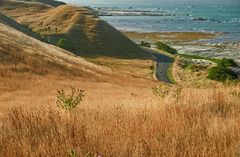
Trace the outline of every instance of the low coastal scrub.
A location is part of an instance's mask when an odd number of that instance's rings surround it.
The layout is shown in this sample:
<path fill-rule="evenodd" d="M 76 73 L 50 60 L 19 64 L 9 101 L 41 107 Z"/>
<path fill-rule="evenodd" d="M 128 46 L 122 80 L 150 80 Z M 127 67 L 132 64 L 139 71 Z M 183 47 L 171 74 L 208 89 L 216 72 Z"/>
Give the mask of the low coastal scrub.
<path fill-rule="evenodd" d="M 162 42 L 157 42 L 156 45 L 158 49 L 166 52 L 172 54 L 177 54 L 177 50 L 173 48 Z"/>
<path fill-rule="evenodd" d="M 209 78 L 209 79 L 223 82 L 229 80 L 234 80 L 238 79 L 238 75 L 233 71 L 230 69 L 228 68 L 232 67 L 236 67 L 237 65 L 237 63 L 232 59 L 226 59 L 225 58 L 217 60 L 217 66 L 215 67 L 213 67 L 208 70 L 208 74 L 207 78 Z"/>
<path fill-rule="evenodd" d="M 224 87 L 216 89 L 183 89 L 179 87 L 167 87 L 155 88 L 156 94 L 159 97 L 158 101 L 154 99 L 150 102 L 144 102 L 141 104 L 135 104 L 130 101 L 129 104 L 118 104 L 115 102 L 111 104 L 103 104 L 100 99 L 98 104 L 87 104 L 83 101 L 81 105 L 74 109 L 71 113 L 75 115 L 73 119 L 69 112 L 54 105 L 38 107 L 29 107 L 25 106 L 12 108 L 2 114 L 0 129 L 0 148 L 1 156 L 19 156 L 17 157 L 30 156 L 85 157 L 94 157 L 99 156 L 106 157 L 110 156 L 125 157 L 149 157 L 172 156 L 183 156 L 187 157 L 200 156 L 206 157 L 211 156 L 238 156 L 240 151 L 240 125 L 239 121 L 240 117 L 240 109 L 239 86 L 233 87 Z"/>
<path fill-rule="evenodd" d="M 213 58 L 202 56 L 196 55 L 182 54 L 178 54 L 178 56 L 190 59 L 202 59 L 211 61 L 216 63 L 221 60 L 219 59 Z"/>
<path fill-rule="evenodd" d="M 210 68 L 208 72 L 208 77 L 209 79 L 223 82 L 227 80 L 234 80 L 238 78 L 238 75 L 231 70 L 225 67 L 221 66 L 217 66 L 217 67 Z"/>
<path fill-rule="evenodd" d="M 192 59 L 207 60 L 215 63 L 216 65 L 216 67 L 211 67 L 209 70 L 208 66 L 200 65 L 194 65 L 188 62 L 184 61 L 179 65 L 184 69 L 191 69 L 192 71 L 196 71 L 201 70 L 208 69 L 208 74 L 207 78 L 213 80 L 223 82 L 227 80 L 234 80 L 238 79 L 238 75 L 235 72 L 230 69 L 230 67 L 234 67 L 238 66 L 236 62 L 232 59 L 225 59 L 227 58 L 219 59 L 213 58 L 200 56 L 196 55 L 178 54 L 178 56 L 186 58 L 191 60 Z"/>
<path fill-rule="evenodd" d="M 228 59 L 224 58 L 222 59 L 218 58 L 220 59 L 215 58 L 207 57 L 196 55 L 180 54 L 178 54 L 178 56 L 190 59 L 199 59 L 211 61 L 215 63 L 219 66 L 230 67 L 236 67 L 237 65 L 237 63 L 232 59 Z"/>
<path fill-rule="evenodd" d="M 66 39 L 62 38 L 61 40 L 60 38 L 56 44 L 56 46 L 57 46 L 63 49 L 67 50 L 72 51 L 73 49 L 70 42 Z"/>
<path fill-rule="evenodd" d="M 202 64 L 194 64 L 190 61 L 186 60 L 180 60 L 182 61 L 178 63 L 178 67 L 179 66 L 183 69 L 193 71 L 191 72 L 196 72 L 203 71 L 209 68 L 207 67 L 209 66 Z"/>
<path fill-rule="evenodd" d="M 228 59 L 224 58 L 222 59 L 217 62 L 218 66 L 223 67 L 234 67 L 238 66 L 236 62 L 232 59 Z"/>
<path fill-rule="evenodd" d="M 139 46 L 146 47 L 150 48 L 151 46 L 151 44 L 150 43 L 145 41 L 141 41 L 139 45 Z"/>

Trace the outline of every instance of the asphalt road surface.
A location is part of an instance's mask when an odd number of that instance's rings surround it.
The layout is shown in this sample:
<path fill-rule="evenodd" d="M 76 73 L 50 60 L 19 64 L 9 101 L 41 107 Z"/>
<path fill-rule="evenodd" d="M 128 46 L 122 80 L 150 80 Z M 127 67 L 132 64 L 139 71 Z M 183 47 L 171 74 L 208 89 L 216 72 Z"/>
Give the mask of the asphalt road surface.
<path fill-rule="evenodd" d="M 167 83 L 173 83 L 169 77 L 168 78 L 168 74 L 169 68 L 170 68 L 172 63 L 173 63 L 173 59 L 170 57 L 166 55 L 160 53 L 151 49 L 146 49 L 148 48 L 144 49 L 150 53 L 152 53 L 155 57 L 155 61 L 157 62 L 156 71 L 156 78 L 160 81 Z"/>

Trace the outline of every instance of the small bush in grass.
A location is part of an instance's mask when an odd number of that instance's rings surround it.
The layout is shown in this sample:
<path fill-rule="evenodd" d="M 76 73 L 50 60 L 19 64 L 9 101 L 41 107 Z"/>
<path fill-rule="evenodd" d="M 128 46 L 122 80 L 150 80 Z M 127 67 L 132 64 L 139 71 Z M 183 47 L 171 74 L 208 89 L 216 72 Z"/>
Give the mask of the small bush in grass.
<path fill-rule="evenodd" d="M 237 74 L 235 73 L 231 70 L 226 68 L 227 67 L 218 66 L 216 67 L 212 67 L 214 68 L 209 69 L 208 76 L 209 79 L 224 82 L 222 81 L 230 80 L 234 80 L 238 78 Z"/>
<path fill-rule="evenodd" d="M 78 89 L 78 90 L 72 87 L 71 88 L 71 94 L 67 95 L 65 91 L 62 89 L 57 91 L 58 95 L 57 96 L 57 100 L 56 102 L 58 107 L 63 108 L 61 109 L 65 109 L 69 111 L 70 111 L 76 108 L 80 103 L 83 99 L 85 90 L 82 90 Z"/>
<path fill-rule="evenodd" d="M 143 47 L 149 47 L 150 49 L 151 45 L 151 44 L 147 42 L 143 41 L 140 42 L 142 43 L 138 44 Z"/>
<path fill-rule="evenodd" d="M 70 156 L 71 157 L 78 157 L 77 152 L 75 150 L 71 150 L 69 154 Z"/>
<path fill-rule="evenodd" d="M 168 53 L 173 54 L 177 54 L 177 50 L 173 48 L 162 42 L 157 42 L 156 44 L 158 49 L 159 49 Z"/>
<path fill-rule="evenodd" d="M 163 85 L 158 86 L 160 87 L 152 87 L 153 94 L 158 97 L 162 99 L 163 99 L 168 96 L 171 96 L 177 100 L 178 100 L 180 96 L 182 91 L 182 87 L 181 86 L 175 87 L 171 85 L 167 84 Z"/>
<path fill-rule="evenodd" d="M 66 39 L 59 39 L 57 43 L 56 42 L 56 46 L 57 46 L 63 49 L 71 51 L 73 50 L 71 43 Z"/>

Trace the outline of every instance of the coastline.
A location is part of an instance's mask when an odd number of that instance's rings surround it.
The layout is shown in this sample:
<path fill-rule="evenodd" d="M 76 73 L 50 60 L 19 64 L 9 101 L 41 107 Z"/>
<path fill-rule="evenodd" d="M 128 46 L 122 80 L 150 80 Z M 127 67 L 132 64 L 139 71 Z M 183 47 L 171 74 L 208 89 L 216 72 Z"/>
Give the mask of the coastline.
<path fill-rule="evenodd" d="M 152 32 L 148 33 L 144 32 L 140 32 L 122 31 L 125 35 L 135 42 L 138 43 L 142 41 L 150 42 L 153 46 L 158 41 L 164 42 L 177 49 L 180 54 L 198 55 L 200 56 L 216 58 L 229 58 L 233 59 L 238 63 L 240 64 L 240 42 L 230 42 L 232 41 L 219 43 L 212 42 L 210 42 L 223 37 L 224 37 L 225 34 L 221 33 L 215 33 L 193 32 Z"/>

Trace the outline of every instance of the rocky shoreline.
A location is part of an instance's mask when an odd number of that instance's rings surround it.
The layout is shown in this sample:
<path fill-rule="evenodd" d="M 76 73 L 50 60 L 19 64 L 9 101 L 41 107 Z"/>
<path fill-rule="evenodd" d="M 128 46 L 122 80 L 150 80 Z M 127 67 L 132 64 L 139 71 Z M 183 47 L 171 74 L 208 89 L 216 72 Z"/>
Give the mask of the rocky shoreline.
<path fill-rule="evenodd" d="M 174 48 L 178 50 L 178 53 L 184 54 L 188 54 L 217 58 L 229 58 L 233 59 L 240 64 L 240 42 L 212 42 L 216 39 L 220 38 L 225 35 L 220 33 L 216 34 L 197 32 L 158 32 L 154 33 L 154 32 L 150 33 L 132 32 L 124 32 L 125 36 L 126 35 L 131 39 L 138 43 L 138 42 L 143 41 L 149 42 L 154 48 L 154 44 L 158 41 L 166 42 L 168 44 Z"/>
<path fill-rule="evenodd" d="M 233 59 L 237 62 L 240 63 L 240 43 L 207 43 L 195 42 L 192 42 L 188 43 L 181 43 L 177 45 L 172 45 L 173 47 L 177 49 L 179 53 L 188 54 L 198 55 L 203 56 L 217 58 L 229 58 Z"/>

